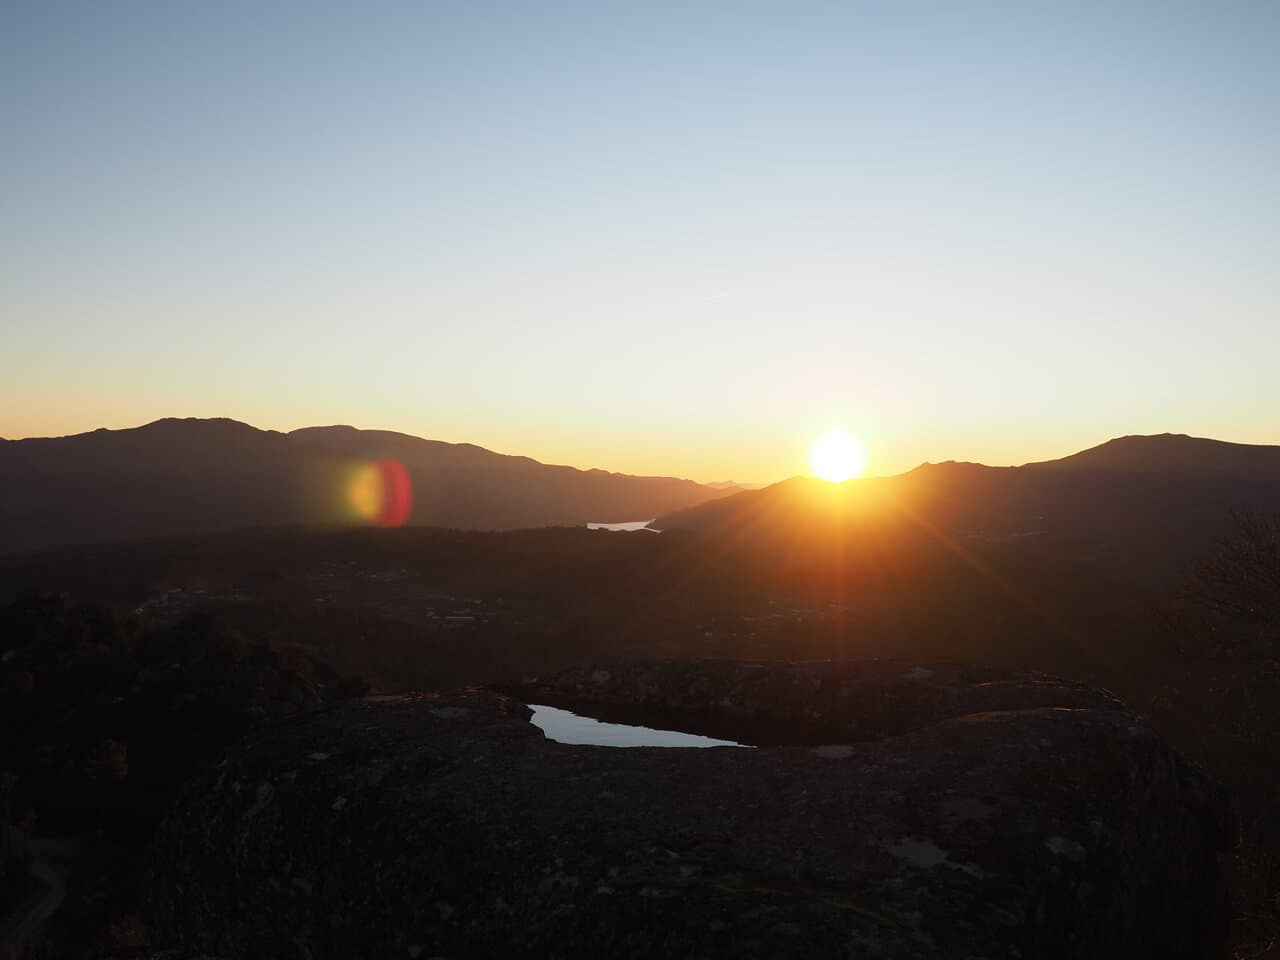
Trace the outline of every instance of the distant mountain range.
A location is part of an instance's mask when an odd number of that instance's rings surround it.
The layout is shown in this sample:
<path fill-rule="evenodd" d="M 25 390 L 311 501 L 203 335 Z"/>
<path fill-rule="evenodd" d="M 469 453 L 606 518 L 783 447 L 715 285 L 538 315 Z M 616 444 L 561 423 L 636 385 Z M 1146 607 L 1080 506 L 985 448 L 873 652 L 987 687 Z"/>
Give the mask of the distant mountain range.
<path fill-rule="evenodd" d="M 392 458 L 404 465 L 413 493 L 408 523 L 486 530 L 635 520 L 673 512 L 725 495 L 725 491 L 677 478 L 636 476 L 544 464 L 526 457 L 502 455 L 471 444 L 450 444 L 392 432 L 359 430 L 349 426 L 313 427 L 285 434 L 226 419 L 165 419 L 133 429 L 96 431 L 67 437 L 0 441 L 0 552 L 15 552 L 67 544 L 267 526 L 358 522 L 347 497 L 361 465 Z"/>
<path fill-rule="evenodd" d="M 358 524 L 349 494 L 362 466 L 391 459 L 402 465 L 412 491 L 410 524 L 488 530 L 627 521 L 658 516 L 652 527 L 791 549 L 802 542 L 888 544 L 923 538 L 960 548 L 975 544 L 1096 544 L 1099 564 L 1121 555 L 1127 569 L 1184 558 L 1231 530 L 1231 510 L 1240 506 L 1280 513 L 1280 446 L 1234 444 L 1179 435 L 1124 437 L 1058 460 L 1005 468 L 958 462 L 925 464 L 899 476 L 851 480 L 839 485 L 800 476 L 760 489 L 553 466 L 467 444 L 444 443 L 397 433 L 338 426 L 304 428 L 285 434 L 230 420 L 164 419 L 135 429 L 105 430 L 59 438 L 0 441 L 0 553 L 70 544 L 256 527 Z"/>
<path fill-rule="evenodd" d="M 1122 437 L 1061 459 L 1007 468 L 960 462 L 924 464 L 900 476 L 852 480 L 838 485 L 802 476 L 665 515 L 652 522 L 654 529 L 687 531 L 786 550 L 801 544 L 902 543 L 905 539 L 947 544 L 953 551 L 975 546 L 1036 544 L 1093 548 L 1099 564 L 1163 574 L 1186 563 L 1233 529 L 1232 511 L 1242 508 L 1280 514 L 1280 446 L 1237 444 L 1179 435 Z"/>

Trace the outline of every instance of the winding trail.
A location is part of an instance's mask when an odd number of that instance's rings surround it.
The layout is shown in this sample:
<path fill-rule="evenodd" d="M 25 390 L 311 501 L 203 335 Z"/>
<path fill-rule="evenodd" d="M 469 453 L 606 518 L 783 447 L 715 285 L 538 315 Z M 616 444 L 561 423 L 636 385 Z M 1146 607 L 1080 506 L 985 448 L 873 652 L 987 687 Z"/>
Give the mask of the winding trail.
<path fill-rule="evenodd" d="M 8 960 L 21 955 L 23 948 L 39 940 L 45 924 L 57 911 L 65 900 L 71 872 L 69 862 L 78 852 L 78 845 L 74 841 L 38 838 L 29 842 L 14 843 L 12 836 L 5 839 L 20 852 L 24 851 L 32 857 L 27 871 L 38 887 L 32 894 L 0 920 L 0 960 Z"/>

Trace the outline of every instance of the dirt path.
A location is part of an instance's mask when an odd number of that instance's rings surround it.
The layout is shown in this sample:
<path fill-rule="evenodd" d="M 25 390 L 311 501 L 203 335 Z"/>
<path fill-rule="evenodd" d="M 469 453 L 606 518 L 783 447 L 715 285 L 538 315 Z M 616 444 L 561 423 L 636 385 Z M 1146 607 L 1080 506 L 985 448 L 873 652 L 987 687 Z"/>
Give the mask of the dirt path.
<path fill-rule="evenodd" d="M 72 841 L 45 839 L 35 839 L 26 846 L 32 858 L 27 871 L 38 887 L 28 898 L 0 920 L 0 960 L 18 956 L 24 947 L 40 939 L 45 924 L 57 911 L 65 899 L 70 873 L 70 860 L 78 853 L 78 845 Z"/>

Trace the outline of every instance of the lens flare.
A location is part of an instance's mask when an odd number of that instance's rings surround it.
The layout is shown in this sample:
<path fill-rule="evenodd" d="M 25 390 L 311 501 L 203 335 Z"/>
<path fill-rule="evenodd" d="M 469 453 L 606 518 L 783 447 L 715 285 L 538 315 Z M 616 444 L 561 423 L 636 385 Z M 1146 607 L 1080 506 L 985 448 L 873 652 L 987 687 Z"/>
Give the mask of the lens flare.
<path fill-rule="evenodd" d="M 374 463 L 365 465 L 356 472 L 347 489 L 347 501 L 354 514 L 362 520 L 385 527 L 399 527 L 407 521 L 412 511 L 412 487 L 408 473 L 403 464 L 393 459 L 385 459 Z"/>

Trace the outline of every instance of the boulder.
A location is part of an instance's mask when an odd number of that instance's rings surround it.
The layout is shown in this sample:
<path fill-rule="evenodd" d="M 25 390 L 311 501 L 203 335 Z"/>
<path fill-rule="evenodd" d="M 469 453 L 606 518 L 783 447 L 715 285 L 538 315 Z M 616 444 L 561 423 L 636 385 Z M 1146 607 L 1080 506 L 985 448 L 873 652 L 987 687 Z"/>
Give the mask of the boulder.
<path fill-rule="evenodd" d="M 506 693 L 478 690 L 356 703 L 298 720 L 234 750 L 213 771 L 192 783 L 157 837 L 148 866 L 145 909 L 165 942 L 227 958 L 725 957 L 974 958 L 1225 958 L 1227 897 L 1218 857 L 1232 842 L 1228 804 L 1218 788 L 1113 698 L 1103 692 L 1039 676 L 882 661 L 869 663 L 654 662 L 574 670 Z M 550 741 L 529 722 L 528 702 L 660 713 L 670 726 L 764 745 L 691 749 L 572 746 Z"/>

